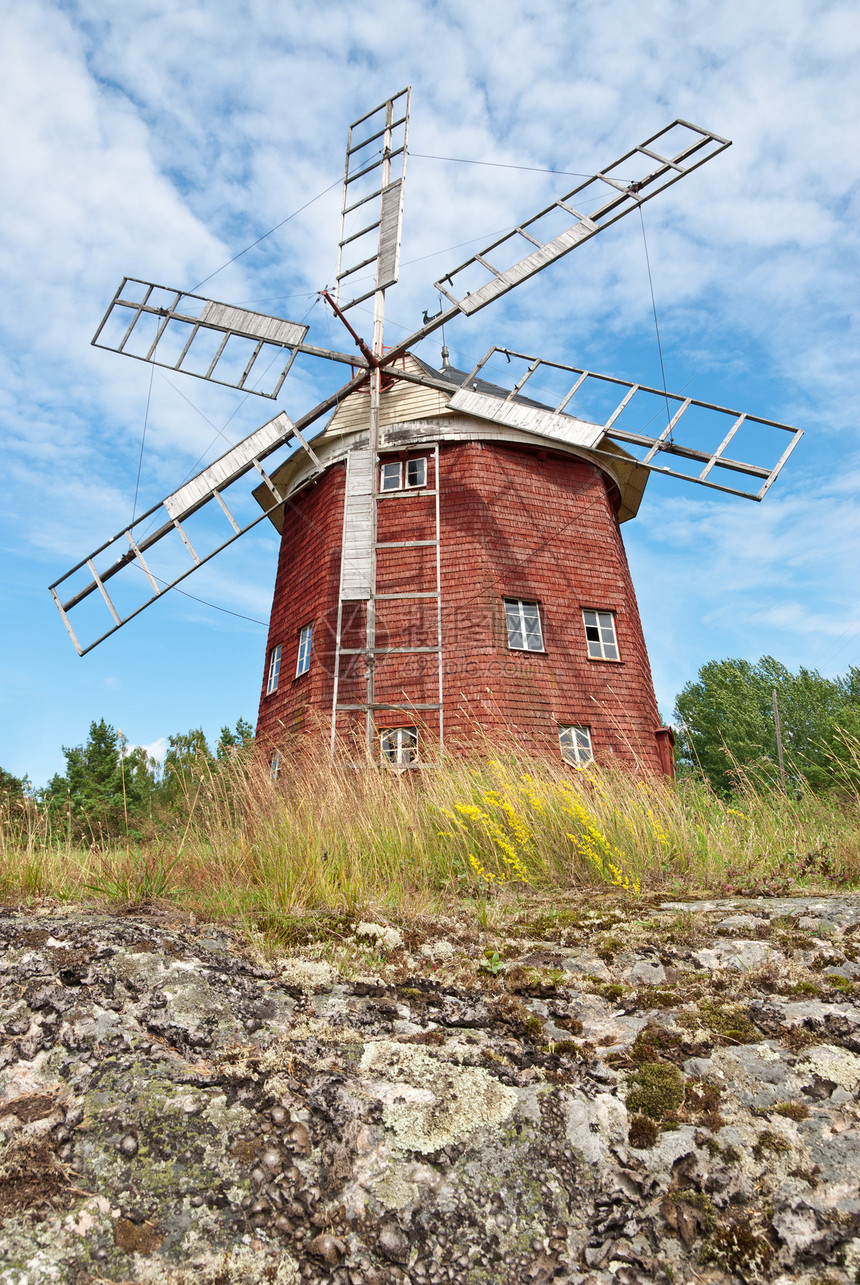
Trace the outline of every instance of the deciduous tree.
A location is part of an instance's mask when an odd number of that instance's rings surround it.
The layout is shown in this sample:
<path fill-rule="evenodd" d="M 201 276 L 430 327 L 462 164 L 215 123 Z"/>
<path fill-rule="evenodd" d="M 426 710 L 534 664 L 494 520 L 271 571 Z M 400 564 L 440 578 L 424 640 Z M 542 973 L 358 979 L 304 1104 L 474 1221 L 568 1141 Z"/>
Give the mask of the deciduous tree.
<path fill-rule="evenodd" d="M 853 667 L 844 678 L 829 680 L 816 671 L 801 667 L 796 674 L 772 657 L 763 657 L 757 664 L 741 659 L 710 661 L 699 670 L 698 680 L 687 684 L 677 699 L 678 743 L 682 760 L 690 770 L 703 772 L 719 792 L 728 793 L 735 787 L 738 767 L 776 781 L 778 777 L 776 736 L 773 712 L 773 690 L 777 692 L 786 769 L 796 782 L 802 778 L 814 789 L 823 789 L 837 781 L 837 760 L 850 770 L 853 759 L 844 737 L 860 727 L 860 671 Z"/>

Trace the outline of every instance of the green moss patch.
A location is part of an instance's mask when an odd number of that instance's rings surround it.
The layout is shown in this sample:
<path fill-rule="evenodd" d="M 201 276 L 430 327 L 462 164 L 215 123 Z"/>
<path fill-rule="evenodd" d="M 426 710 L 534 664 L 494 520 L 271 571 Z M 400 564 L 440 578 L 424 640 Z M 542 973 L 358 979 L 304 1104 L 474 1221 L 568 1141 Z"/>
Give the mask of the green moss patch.
<path fill-rule="evenodd" d="M 753 1157 L 758 1160 L 762 1160 L 769 1154 L 784 1154 L 791 1150 L 790 1144 L 785 1138 L 771 1130 L 765 1130 L 760 1133 L 752 1150 Z"/>
<path fill-rule="evenodd" d="M 713 1264 L 746 1281 L 750 1280 L 765 1279 L 773 1258 L 774 1251 L 767 1239 L 755 1229 L 750 1218 L 742 1217 L 731 1223 L 719 1226 L 712 1231 L 702 1251 L 701 1259 L 704 1264 Z"/>
<path fill-rule="evenodd" d="M 657 1141 L 660 1132 L 657 1123 L 644 1114 L 634 1114 L 630 1119 L 628 1129 L 628 1143 L 632 1148 L 641 1149 L 648 1149 L 653 1148 Z"/>
<path fill-rule="evenodd" d="M 685 1079 L 681 1072 L 672 1063 L 648 1062 L 630 1076 L 629 1083 L 632 1087 L 627 1096 L 628 1111 L 646 1116 L 652 1120 L 661 1121 L 671 1112 L 675 1111 L 683 1104 L 685 1093 Z"/>
<path fill-rule="evenodd" d="M 680 1015 L 677 1022 L 689 1029 L 704 1028 L 728 1044 L 753 1043 L 763 1038 L 762 1033 L 752 1021 L 745 1006 L 737 1003 L 721 1003 L 703 998 L 694 1010 Z"/>
<path fill-rule="evenodd" d="M 690 1051 L 685 1049 L 685 1043 L 681 1035 L 655 1022 L 648 1022 L 640 1031 L 629 1051 L 629 1057 L 638 1066 L 665 1060 L 674 1060 L 673 1055 L 689 1056 Z"/>
<path fill-rule="evenodd" d="M 810 1112 L 808 1107 L 804 1104 L 796 1102 L 785 1102 L 777 1105 L 775 1109 L 777 1113 L 794 1121 L 801 1121 L 809 1117 Z"/>
<path fill-rule="evenodd" d="M 713 1131 L 719 1129 L 724 1122 L 719 1112 L 723 1089 L 718 1085 L 706 1080 L 689 1080 L 686 1085 L 685 1096 L 682 1111 L 685 1119 L 701 1123 Z"/>

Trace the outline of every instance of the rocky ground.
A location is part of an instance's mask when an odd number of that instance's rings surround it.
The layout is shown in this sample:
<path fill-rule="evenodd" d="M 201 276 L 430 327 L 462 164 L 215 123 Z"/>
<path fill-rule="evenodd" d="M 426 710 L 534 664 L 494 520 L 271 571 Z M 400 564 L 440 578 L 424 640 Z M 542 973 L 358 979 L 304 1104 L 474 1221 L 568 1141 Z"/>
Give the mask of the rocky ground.
<path fill-rule="evenodd" d="M 860 898 L 852 896 L 685 903 L 594 899 L 525 912 L 498 932 L 455 919 L 401 929 L 379 924 L 329 926 L 328 940 L 298 940 L 284 953 L 268 957 L 236 933 L 153 908 L 114 914 L 48 906 L 0 912 L 0 1284 L 131 1282 L 165 1285 L 483 1283 L 513 1285 L 766 1281 L 860 1282 Z"/>

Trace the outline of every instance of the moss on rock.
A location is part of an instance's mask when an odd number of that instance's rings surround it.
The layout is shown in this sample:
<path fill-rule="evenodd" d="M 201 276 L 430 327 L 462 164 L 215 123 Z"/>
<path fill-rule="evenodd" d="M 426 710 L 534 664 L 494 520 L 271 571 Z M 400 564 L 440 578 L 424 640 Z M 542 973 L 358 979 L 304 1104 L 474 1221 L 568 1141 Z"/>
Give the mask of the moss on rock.
<path fill-rule="evenodd" d="M 630 1076 L 629 1083 L 632 1087 L 627 1096 L 627 1109 L 632 1113 L 636 1113 L 657 1121 L 663 1120 L 669 1113 L 678 1109 L 684 1103 L 685 1081 L 683 1074 L 673 1065 L 668 1063 L 648 1062 Z"/>

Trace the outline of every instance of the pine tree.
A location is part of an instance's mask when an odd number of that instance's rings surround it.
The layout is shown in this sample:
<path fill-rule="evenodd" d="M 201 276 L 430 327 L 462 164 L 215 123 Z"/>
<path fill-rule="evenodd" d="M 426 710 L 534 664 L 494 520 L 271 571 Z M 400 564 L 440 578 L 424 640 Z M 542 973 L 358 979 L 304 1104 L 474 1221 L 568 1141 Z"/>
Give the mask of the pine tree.
<path fill-rule="evenodd" d="M 86 744 L 74 747 L 61 747 L 67 763 L 65 775 L 55 774 L 46 786 L 45 797 L 53 812 L 71 806 L 72 829 L 78 834 L 98 838 L 115 836 L 126 832 L 128 826 L 147 813 L 154 784 L 153 764 L 141 748 L 128 750 L 126 740 L 103 719 L 91 722 Z"/>

